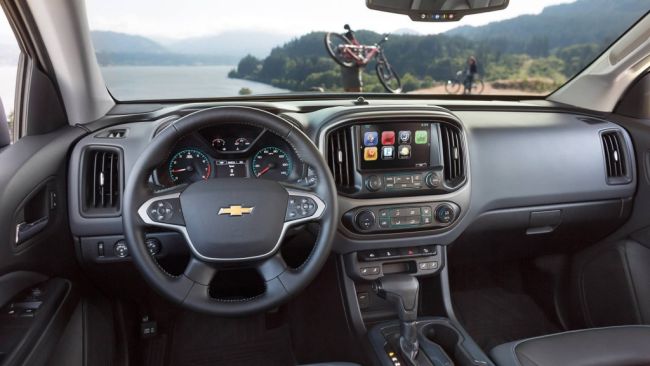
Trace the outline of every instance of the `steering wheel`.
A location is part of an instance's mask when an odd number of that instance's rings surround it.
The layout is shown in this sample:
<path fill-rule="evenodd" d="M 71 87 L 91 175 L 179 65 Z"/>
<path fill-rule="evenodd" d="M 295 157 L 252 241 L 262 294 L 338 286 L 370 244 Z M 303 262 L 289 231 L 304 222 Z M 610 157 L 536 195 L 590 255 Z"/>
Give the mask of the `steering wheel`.
<path fill-rule="evenodd" d="M 216 107 L 192 113 L 180 119 L 157 135 L 135 162 L 125 185 L 123 205 L 123 226 L 127 244 L 135 264 L 147 282 L 166 298 L 188 309 L 221 316 L 237 316 L 264 311 L 278 306 L 303 289 L 315 278 L 329 255 L 336 228 L 337 206 L 335 184 L 325 161 L 317 148 L 301 130 L 285 120 L 265 111 L 244 107 Z M 161 191 L 154 191 L 148 182 L 152 171 L 169 153 L 176 142 L 182 137 L 202 128 L 224 123 L 250 125 L 264 129 L 281 137 L 291 145 L 299 158 L 316 172 L 318 182 L 310 189 L 298 189 L 269 180 L 250 178 L 209 179 Z M 154 227 L 172 229 L 183 235 L 191 251 L 190 260 L 182 275 L 175 276 L 166 272 L 145 247 L 145 230 Z M 213 298 L 210 294 L 210 282 L 218 271 L 235 267 L 254 267 L 266 284 L 264 292 L 253 297 L 232 300 Z M 282 258 L 279 248 L 288 229 L 293 226 L 308 222 L 319 222 L 320 228 L 316 242 L 307 260 L 297 269 L 290 268 Z"/>

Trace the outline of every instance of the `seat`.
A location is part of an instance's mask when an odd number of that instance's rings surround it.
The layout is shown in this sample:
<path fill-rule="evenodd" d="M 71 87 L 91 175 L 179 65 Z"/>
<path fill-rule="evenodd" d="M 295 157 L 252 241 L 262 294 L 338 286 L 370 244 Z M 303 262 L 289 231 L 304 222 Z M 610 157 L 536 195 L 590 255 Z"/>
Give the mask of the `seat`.
<path fill-rule="evenodd" d="M 332 362 L 330 363 L 322 363 L 303 365 L 299 365 L 302 366 L 361 366 L 359 365 L 354 363 L 342 362 Z"/>
<path fill-rule="evenodd" d="M 627 366 L 650 365 L 650 326 L 636 325 L 632 326 L 621 326 L 589 329 L 560 333 L 507 343 L 496 347 L 490 353 L 494 362 L 499 366 Z"/>

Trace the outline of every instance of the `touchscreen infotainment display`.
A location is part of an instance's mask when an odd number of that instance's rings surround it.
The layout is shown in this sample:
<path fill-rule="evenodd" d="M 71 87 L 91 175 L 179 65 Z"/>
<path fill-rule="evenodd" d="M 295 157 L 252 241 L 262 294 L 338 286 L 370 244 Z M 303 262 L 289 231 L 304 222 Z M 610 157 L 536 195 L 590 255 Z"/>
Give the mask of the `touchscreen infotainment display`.
<path fill-rule="evenodd" d="M 359 132 L 360 163 L 361 170 L 407 169 L 424 168 L 429 166 L 431 143 L 431 123 L 381 123 L 360 125 Z"/>

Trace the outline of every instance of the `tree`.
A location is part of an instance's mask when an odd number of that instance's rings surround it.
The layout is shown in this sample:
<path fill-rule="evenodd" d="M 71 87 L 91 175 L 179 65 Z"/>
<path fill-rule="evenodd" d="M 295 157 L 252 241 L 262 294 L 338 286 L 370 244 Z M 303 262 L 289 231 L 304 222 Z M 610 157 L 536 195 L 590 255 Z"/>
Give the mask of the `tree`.
<path fill-rule="evenodd" d="M 245 96 L 246 95 L 250 95 L 252 94 L 252 90 L 250 88 L 246 87 L 242 87 L 239 91 L 239 95 Z"/>
<path fill-rule="evenodd" d="M 252 77 L 256 75 L 261 67 L 261 61 L 255 57 L 249 54 L 240 60 L 237 67 L 237 75 L 242 78 Z"/>

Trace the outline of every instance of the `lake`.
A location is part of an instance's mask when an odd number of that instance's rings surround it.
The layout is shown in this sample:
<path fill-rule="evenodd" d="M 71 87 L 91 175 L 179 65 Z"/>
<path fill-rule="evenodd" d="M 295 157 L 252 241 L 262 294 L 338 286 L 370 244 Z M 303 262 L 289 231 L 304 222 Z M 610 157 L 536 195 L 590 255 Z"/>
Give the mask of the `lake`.
<path fill-rule="evenodd" d="M 237 96 L 241 88 L 247 87 L 255 94 L 280 93 L 288 91 L 265 84 L 241 79 L 230 79 L 227 75 L 234 66 L 111 66 L 101 68 L 107 84 L 113 96 L 119 100 L 153 99 L 188 98 L 200 98 L 224 96 Z M 16 66 L 0 66 L 0 95 L 7 114 L 13 109 L 15 86 Z"/>
<path fill-rule="evenodd" d="M 102 68 L 105 80 L 113 96 L 119 100 L 155 99 L 192 98 L 202 98 L 224 96 L 238 96 L 241 88 L 248 88 L 255 94 L 280 93 L 289 91 L 265 84 L 241 79 L 230 79 L 227 75 L 234 66 L 110 66 Z"/>

